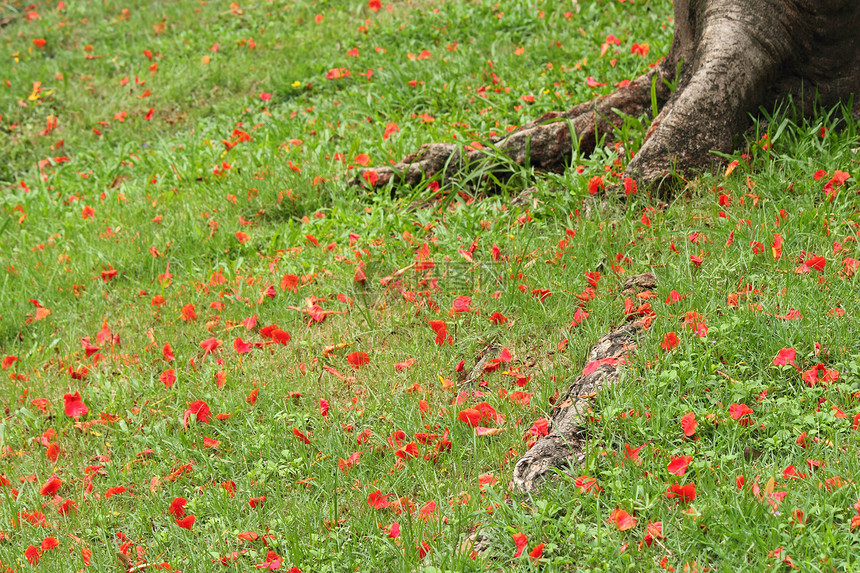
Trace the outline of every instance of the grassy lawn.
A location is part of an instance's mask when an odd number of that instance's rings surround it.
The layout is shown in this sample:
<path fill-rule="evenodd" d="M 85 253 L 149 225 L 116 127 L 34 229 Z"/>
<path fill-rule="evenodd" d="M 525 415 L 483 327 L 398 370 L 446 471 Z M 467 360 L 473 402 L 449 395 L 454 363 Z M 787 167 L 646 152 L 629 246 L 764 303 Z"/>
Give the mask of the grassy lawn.
<path fill-rule="evenodd" d="M 0 4 L 0 479 L 0 571 L 219 570 L 464 572 L 469 571 L 853 571 L 859 567 L 860 348 L 858 341 L 858 140 L 856 126 L 837 108 L 806 122 L 781 109 L 739 145 L 727 171 L 690 179 L 667 205 L 643 190 L 603 207 L 591 208 L 589 186 L 615 184 L 648 127 L 630 119 L 618 138 L 561 175 L 534 174 L 527 166 L 493 186 L 465 177 L 448 188 L 378 189 L 349 184 L 361 167 L 397 161 L 427 141 L 480 142 L 540 115 L 612 91 L 617 83 L 644 73 L 668 48 L 672 37 L 671 1 L 411 0 L 378 3 L 354 0 L 144 1 L 137 3 L 13 0 Z M 618 383 L 595 397 L 584 466 L 556 473 L 551 485 L 528 497 L 507 491 L 513 465 L 535 439 L 556 398 L 584 368 L 589 348 L 643 302 L 654 320 Z M 659 279 L 653 296 L 627 302 L 619 290 L 625 278 L 646 271 Z M 495 358 L 471 384 L 462 380 L 488 350 Z M 463 412 L 478 406 L 488 413 L 475 428 Z M 512 201 L 528 185 L 536 189 L 526 206 Z"/>

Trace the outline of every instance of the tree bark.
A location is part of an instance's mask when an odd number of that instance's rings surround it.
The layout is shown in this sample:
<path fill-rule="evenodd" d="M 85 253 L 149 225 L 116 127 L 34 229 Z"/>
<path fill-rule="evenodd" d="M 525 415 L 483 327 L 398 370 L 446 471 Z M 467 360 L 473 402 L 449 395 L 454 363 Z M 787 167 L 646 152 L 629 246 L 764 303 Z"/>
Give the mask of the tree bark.
<path fill-rule="evenodd" d="M 533 491 L 546 476 L 547 472 L 556 467 L 581 465 L 585 458 L 586 428 L 592 399 L 604 388 L 615 383 L 626 360 L 637 347 L 637 337 L 648 325 L 644 318 L 621 325 L 601 338 L 590 351 L 586 368 L 572 383 L 565 394 L 561 396 L 552 410 L 548 434 L 541 437 L 516 464 L 511 482 L 511 489 L 523 492 Z M 626 280 L 621 293 L 633 297 L 640 292 L 656 288 L 656 278 L 650 273 L 633 276 Z"/>
<path fill-rule="evenodd" d="M 624 121 L 613 109 L 634 117 L 651 116 L 651 82 L 656 77 L 658 115 L 653 118 L 643 145 L 624 171 L 641 186 L 664 181 L 672 172 L 687 173 L 711 168 L 721 161 L 712 151 L 730 153 L 750 122 L 750 118 L 760 107 L 771 108 L 790 97 L 801 113 L 809 117 L 818 105 L 825 108 L 848 103 L 855 93 L 860 95 L 860 3 L 856 0 L 674 0 L 674 39 L 666 59 L 652 70 L 613 93 L 576 106 L 565 112 L 551 112 L 491 143 L 516 164 L 528 163 L 541 171 L 560 172 L 569 164 L 573 149 L 571 131 L 580 142 L 580 153 L 590 153 L 602 136 L 612 140 L 614 128 Z M 391 182 L 414 185 L 434 175 L 449 178 L 479 162 L 491 161 L 494 174 L 503 177 L 506 173 L 505 162 L 495 161 L 487 150 L 464 150 L 454 144 L 427 144 L 395 166 L 374 168 L 377 187 Z M 671 92 L 664 80 L 673 81 L 679 71 L 678 83 Z M 860 102 L 855 102 L 855 116 L 860 116 Z"/>

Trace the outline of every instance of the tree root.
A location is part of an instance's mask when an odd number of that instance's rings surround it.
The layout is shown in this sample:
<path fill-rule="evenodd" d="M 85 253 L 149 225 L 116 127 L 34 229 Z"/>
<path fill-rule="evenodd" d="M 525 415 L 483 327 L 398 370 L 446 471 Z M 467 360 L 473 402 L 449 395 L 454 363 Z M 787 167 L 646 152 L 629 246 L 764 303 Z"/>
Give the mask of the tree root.
<path fill-rule="evenodd" d="M 491 161 L 490 172 L 503 179 L 509 172 L 504 163 L 492 158 L 495 150 L 505 155 L 510 162 L 521 165 L 526 163 L 541 171 L 562 172 L 571 159 L 576 139 L 579 153 L 587 155 L 593 152 L 598 141 L 602 138 L 612 139 L 615 128 L 620 127 L 624 120 L 615 110 L 621 111 L 624 116 L 639 117 L 650 115 L 652 108 L 651 88 L 654 80 L 658 105 L 662 105 L 671 94 L 663 79 L 663 67 L 658 67 L 639 77 L 614 93 L 577 105 L 565 112 L 549 112 L 514 131 L 506 137 L 491 140 L 494 149 L 476 149 L 448 143 L 423 144 L 417 152 L 408 156 L 398 163 L 389 167 L 379 167 L 362 171 L 354 182 L 367 181 L 371 172 L 375 174 L 375 187 L 383 186 L 392 181 L 399 184 L 414 185 L 439 174 L 444 181 L 478 163 Z"/>
<path fill-rule="evenodd" d="M 602 389 L 615 383 L 626 358 L 637 348 L 637 335 L 646 328 L 646 322 L 641 319 L 623 325 L 602 337 L 590 351 L 586 368 L 571 385 L 567 391 L 553 407 L 548 435 L 541 437 L 515 465 L 510 488 L 522 492 L 533 492 L 551 468 L 581 465 L 585 457 L 585 432 L 592 398 Z M 624 283 L 622 293 L 630 295 L 656 287 L 656 279 L 651 272 L 631 277 Z"/>

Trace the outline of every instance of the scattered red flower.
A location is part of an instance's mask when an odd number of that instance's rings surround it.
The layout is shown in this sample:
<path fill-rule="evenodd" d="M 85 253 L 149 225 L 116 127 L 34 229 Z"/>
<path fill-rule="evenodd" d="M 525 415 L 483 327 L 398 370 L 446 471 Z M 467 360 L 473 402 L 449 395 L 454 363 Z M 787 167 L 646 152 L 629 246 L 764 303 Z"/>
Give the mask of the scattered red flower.
<path fill-rule="evenodd" d="M 306 444 L 310 444 L 311 443 L 309 437 L 302 432 L 296 428 L 293 428 L 292 432 L 300 441 Z"/>
<path fill-rule="evenodd" d="M 527 545 L 528 541 L 526 535 L 522 533 L 516 533 L 512 535 L 516 548 L 513 558 L 517 558 L 521 556 Z"/>
<path fill-rule="evenodd" d="M 678 484 L 671 485 L 666 491 L 666 497 L 671 499 L 676 497 L 680 500 L 686 502 L 691 502 L 695 500 L 696 494 L 696 490 L 694 482 L 682 486 Z"/>
<path fill-rule="evenodd" d="M 608 521 L 616 526 L 621 531 L 631 530 L 636 524 L 636 520 L 625 510 L 617 508 L 611 512 Z"/>
<path fill-rule="evenodd" d="M 184 508 L 188 501 L 183 497 L 178 497 L 173 499 L 168 508 L 169 514 L 175 518 L 180 518 L 185 517 L 186 514 Z"/>
<path fill-rule="evenodd" d="M 347 362 L 355 368 L 357 369 L 362 366 L 368 364 L 370 361 L 368 354 L 364 352 L 357 351 L 347 355 Z"/>
<path fill-rule="evenodd" d="M 685 437 L 690 437 L 694 435 L 697 427 L 697 423 L 695 413 L 690 412 L 681 418 L 681 426 L 683 430 Z"/>
<path fill-rule="evenodd" d="M 175 519 L 175 523 L 180 527 L 186 529 L 191 530 L 193 525 L 196 520 L 196 515 L 189 515 L 181 519 Z"/>
<path fill-rule="evenodd" d="M 772 360 L 773 365 L 777 366 L 786 365 L 795 365 L 796 350 L 792 348 L 782 348 L 778 353 Z"/>
<path fill-rule="evenodd" d="M 665 334 L 663 340 L 661 344 L 662 349 L 668 352 L 672 350 L 679 345 L 679 338 L 675 332 L 670 332 Z"/>
<path fill-rule="evenodd" d="M 183 423 L 186 430 L 192 415 L 196 417 L 197 421 L 204 423 L 210 423 L 211 410 L 206 402 L 201 400 L 197 400 L 189 404 L 189 408 L 184 412 Z"/>
<path fill-rule="evenodd" d="M 53 474 L 40 488 L 39 493 L 43 496 L 53 496 L 62 486 L 64 482 L 60 478 Z"/>
<path fill-rule="evenodd" d="M 680 477 L 684 475 L 688 467 L 692 460 L 692 456 L 681 456 L 677 457 L 674 457 L 667 466 L 667 470 L 671 473 Z"/>
<path fill-rule="evenodd" d="M 839 372 L 835 370 L 830 370 L 825 367 L 824 364 L 819 363 L 807 371 L 803 372 L 802 377 L 803 381 L 811 388 L 820 382 L 821 384 L 826 385 L 839 379 Z"/>
<path fill-rule="evenodd" d="M 370 493 L 367 500 L 368 505 L 374 509 L 384 509 L 389 506 L 388 498 L 393 494 L 382 495 L 380 490 Z"/>
<path fill-rule="evenodd" d="M 80 393 L 76 391 L 74 394 L 64 394 L 64 412 L 66 416 L 77 418 L 86 415 L 89 411 L 87 406 L 82 400 Z"/>
<path fill-rule="evenodd" d="M 662 532 L 662 522 L 658 521 L 647 524 L 646 533 L 644 537 L 643 541 L 645 545 L 650 547 L 653 543 L 655 539 L 665 539 L 665 538 Z"/>

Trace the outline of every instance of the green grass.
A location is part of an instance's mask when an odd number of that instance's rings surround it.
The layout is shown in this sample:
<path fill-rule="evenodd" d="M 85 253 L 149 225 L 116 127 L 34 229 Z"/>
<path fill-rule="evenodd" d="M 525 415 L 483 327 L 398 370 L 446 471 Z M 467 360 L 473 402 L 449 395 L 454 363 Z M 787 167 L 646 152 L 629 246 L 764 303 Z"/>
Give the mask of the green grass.
<path fill-rule="evenodd" d="M 178 2 L 34 4 L 15 1 L 0 5 L 0 131 L 0 357 L 18 357 L 3 370 L 0 476 L 0 564 L 15 571 L 83 569 L 82 549 L 92 553 L 89 571 L 117 570 L 123 552 L 134 562 L 162 564 L 187 573 L 221 567 L 211 561 L 236 556 L 232 568 L 251 571 L 271 551 L 302 571 L 651 571 L 664 564 L 677 570 L 784 570 L 786 556 L 803 571 L 849 571 L 857 568 L 858 432 L 851 427 L 860 409 L 857 289 L 843 262 L 857 257 L 858 181 L 850 177 L 830 202 L 822 189 L 837 170 L 857 175 L 857 129 L 837 108 L 805 122 L 782 110 L 731 158 L 740 162 L 732 174 L 706 174 L 688 182 L 671 204 L 662 206 L 643 192 L 586 216 L 587 181 L 598 174 L 613 182 L 626 161 L 611 146 L 574 161 L 583 171 L 541 176 L 525 168 L 493 190 L 464 180 L 445 196 L 446 210 L 408 208 L 434 196 L 427 188 L 373 191 L 349 185 L 363 153 L 376 165 L 399 159 L 429 140 L 471 142 L 599 94 L 647 70 L 671 43 L 671 2 L 406 1 L 375 12 L 359 1 Z M 658 277 L 653 324 L 619 383 L 596 398 L 585 464 L 529 498 L 506 491 L 514 462 L 528 447 L 523 435 L 584 367 L 586 352 L 602 334 L 624 321 L 623 279 L 650 270 Z M 514 359 L 458 395 L 457 363 L 469 370 L 488 343 L 509 349 Z M 499 412 L 501 433 L 481 437 L 457 418 L 459 411 L 484 400 Z M 782 348 L 794 348 L 803 372 L 820 363 L 840 373 L 838 381 L 809 387 L 794 368 L 771 363 Z M 584 323 L 570 327 L 589 270 L 603 274 Z M 428 271 L 409 270 L 383 287 L 379 280 L 415 262 L 424 244 L 436 266 Z M 189 530 L 178 526 L 168 507 L 179 496 L 196 520 Z M 64 414 L 64 395 L 78 392 L 90 411 L 76 420 Z M 696 500 L 681 503 L 664 495 L 670 485 L 696 483 Z M 708 335 L 701 338 L 681 324 L 688 311 L 704 315 Z M 619 136 L 635 152 L 646 127 L 630 121 Z M 59 541 L 33 568 L 25 555 L 48 536 Z M 510 207 L 510 201 L 526 185 L 535 185 L 536 207 Z M 606 520 L 616 507 L 631 513 L 637 523 L 625 532 Z M 453 344 L 436 345 L 429 320 L 446 320 Z M 272 344 L 259 330 L 274 323 L 292 336 L 286 344 Z M 465 541 L 476 530 L 486 536 L 488 549 L 473 559 Z M 182 417 L 200 399 L 212 410 L 210 423 Z M 693 457 L 684 477 L 668 474 L 667 463 L 681 454 Z M 815 253 L 826 259 L 823 271 L 794 272 Z M 648 524 L 658 522 L 666 539 L 642 545 Z M 412 441 L 419 455 L 399 463 L 394 450 Z M 577 476 L 594 477 L 601 491 L 579 493 Z M 699 424 L 686 440 L 679 420 L 692 411 Z M 315 323 L 302 310 L 313 304 L 334 313 Z M 64 482 L 55 496 L 39 494 L 53 474 Z M 668 332 L 677 332 L 681 343 L 669 353 L 659 346 Z M 729 416 L 732 403 L 752 408 L 741 424 Z M 366 352 L 370 363 L 354 369 L 346 359 L 353 352 Z M 471 296 L 470 312 L 449 312 L 459 296 Z M 532 394 L 528 405 L 505 398 L 516 389 Z M 374 510 L 367 501 L 378 490 L 390 506 Z M 528 537 L 524 554 L 514 558 L 516 533 Z M 775 232 L 785 238 L 780 259 L 771 253 Z M 601 45 L 611 33 L 621 41 L 601 57 Z M 211 356 L 200 345 L 211 337 L 223 343 Z M 646 58 L 630 52 L 633 42 L 651 45 Z M 357 451 L 360 460 L 342 472 L 338 463 Z M 349 68 L 349 78 L 325 79 L 334 68 Z M 641 448 L 638 462 L 625 458 L 625 445 Z M 361 261 L 368 277 L 364 287 L 353 279 Z M 233 346 L 239 337 L 255 346 L 240 355 Z M 177 380 L 169 389 L 159 378 L 170 368 Z M 295 290 L 281 288 L 286 274 L 299 278 Z M 525 557 L 539 543 L 545 544 L 540 560 Z M 530 293 L 535 288 L 552 291 L 543 303 Z M 524 389 L 505 370 L 530 377 Z M 665 302 L 673 289 L 685 297 L 674 305 Z M 197 319 L 183 320 L 185 306 L 193 304 Z M 509 319 L 502 325 L 487 320 L 496 311 Z M 446 432 L 451 450 L 433 447 Z M 789 464 L 807 477 L 785 478 Z M 609 85 L 590 89 L 588 76 Z M 482 489 L 479 475 L 498 480 Z"/>

